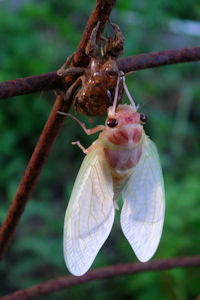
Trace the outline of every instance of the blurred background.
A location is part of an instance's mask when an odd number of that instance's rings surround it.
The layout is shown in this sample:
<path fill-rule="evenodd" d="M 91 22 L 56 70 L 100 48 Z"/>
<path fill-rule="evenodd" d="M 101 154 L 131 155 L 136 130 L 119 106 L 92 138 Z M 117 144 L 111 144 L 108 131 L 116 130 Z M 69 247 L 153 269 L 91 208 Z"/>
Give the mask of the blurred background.
<path fill-rule="evenodd" d="M 157 145 L 161 159 L 164 175 L 166 191 L 166 214 L 163 234 L 159 248 L 154 258 L 173 258 L 179 256 L 196 255 L 200 253 L 200 151 L 200 62 L 173 65 L 141 71 L 127 76 L 127 84 L 136 102 L 140 104 L 140 111 L 148 114 L 148 122 L 145 126 L 145 131 Z M 4 259 L 0 265 L 0 296 L 69 273 L 64 264 L 62 245 L 62 234 L 64 215 L 76 175 L 84 156 L 78 147 L 71 145 L 72 141 L 80 140 L 84 146 L 89 146 L 95 137 L 88 137 L 74 120 L 67 119 L 64 127 L 55 144 L 35 190 L 28 204 Z M 0 81 L 39 74 L 57 70 L 63 63 L 68 55 L 75 51 L 88 18 L 96 2 L 89 0 L 66 1 L 16 0 L 0 0 Z M 124 56 L 175 48 L 200 45 L 200 2 L 196 0 L 134 0 L 119 0 L 112 11 L 111 20 L 119 25 L 126 39 Z M 0 100 L 0 223 L 2 223 L 22 177 L 27 164 L 56 97 L 53 91 Z M 88 294 L 94 299 L 173 299 L 195 299 L 199 292 L 200 272 L 198 268 L 190 268 L 158 272 L 152 272 L 88 283 L 49 295 L 47 299 L 88 299 Z M 92 268 L 114 264 L 138 261 L 121 231 L 119 220 L 120 212 L 117 212 L 114 226 L 110 236 L 97 256 Z M 104 124 L 104 118 L 94 118 L 94 124 Z M 92 126 L 86 116 L 78 115 L 88 126 Z M 112 33 L 108 25 L 103 35 Z"/>

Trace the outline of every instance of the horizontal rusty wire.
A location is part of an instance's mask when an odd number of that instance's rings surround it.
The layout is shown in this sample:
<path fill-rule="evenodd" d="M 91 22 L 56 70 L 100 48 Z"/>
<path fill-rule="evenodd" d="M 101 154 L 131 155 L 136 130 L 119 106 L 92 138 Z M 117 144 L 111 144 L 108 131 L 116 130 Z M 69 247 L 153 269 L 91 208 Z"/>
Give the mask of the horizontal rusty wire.
<path fill-rule="evenodd" d="M 118 60 L 119 69 L 123 71 L 125 74 L 144 69 L 158 67 L 166 65 L 188 62 L 196 61 L 200 60 L 200 45 L 195 47 L 191 47 L 175 49 L 163 51 L 148 53 L 141 54 L 128 57 L 122 58 Z M 12 97 L 20 95 L 27 94 L 40 91 L 44 91 L 59 88 L 63 88 L 64 84 L 63 78 L 57 75 L 55 71 L 51 73 L 49 73 L 35 76 L 12 80 L 0 83 L 0 99 Z M 84 57 L 84 62 L 88 63 L 88 57 L 86 60 Z"/>
<path fill-rule="evenodd" d="M 56 72 L 50 72 L 50 73 L 33 76 L 22 78 L 7 81 L 3 82 L 0 83 L 0 99 L 6 98 L 13 97 L 20 95 L 28 94 L 43 91 L 51 90 L 57 88 L 62 88 L 62 83 L 63 83 L 61 79 L 57 74 Z"/>
<path fill-rule="evenodd" d="M 127 57 L 119 59 L 119 68 L 126 73 L 130 73 L 134 71 L 150 68 L 179 63 L 196 61 L 200 60 L 200 46 L 195 46 L 197 47 L 190 47 L 175 49 L 168 50 L 156 52 L 141 54 L 134 56 Z"/>
<path fill-rule="evenodd" d="M 61 96 L 58 96 L 48 119 L 41 135 L 30 160 L 28 164 L 21 182 L 14 199 L 10 207 L 5 220 L 0 229 L 0 259 L 4 256 L 6 250 L 17 225 L 34 188 L 41 172 L 46 162 L 51 149 L 62 127 L 65 117 L 57 114 L 57 110 L 67 112 L 71 106 L 71 102 L 64 101 Z M 101 25 L 98 36 L 100 36 L 107 21 L 115 1 L 116 0 L 97 0 L 96 5 L 89 19 L 83 34 L 83 36 L 76 53 L 74 55 L 74 62 L 79 63 L 81 66 L 86 64 L 85 52 L 84 50 L 90 37 L 92 30 L 99 20 L 101 20 Z M 72 77 L 66 80 L 66 85 L 71 85 Z M 88 63 L 90 59 L 87 57 Z"/>
<path fill-rule="evenodd" d="M 69 287 L 100 279 L 105 279 L 125 275 L 136 274 L 136 273 L 152 271 L 161 270 L 165 270 L 174 268 L 189 267 L 200 267 L 200 256 L 193 256 L 191 257 L 182 257 L 170 259 L 163 259 L 155 260 L 150 262 L 144 263 L 136 262 L 138 263 L 127 263 L 115 265 L 97 269 L 90 271 L 84 275 L 78 277 L 70 275 L 65 277 L 61 277 L 36 285 L 32 287 L 20 290 L 11 294 L 5 296 L 0 299 L 3 300 L 22 300 L 33 299 L 37 297 L 43 296 L 59 290 L 69 288 Z"/>

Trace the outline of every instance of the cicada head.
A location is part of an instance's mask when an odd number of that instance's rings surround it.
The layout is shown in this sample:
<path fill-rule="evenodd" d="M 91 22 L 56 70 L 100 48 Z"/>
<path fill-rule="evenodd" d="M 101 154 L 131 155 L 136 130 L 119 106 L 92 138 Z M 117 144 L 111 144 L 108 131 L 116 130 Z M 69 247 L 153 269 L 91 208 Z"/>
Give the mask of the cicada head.
<path fill-rule="evenodd" d="M 108 127 L 109 125 L 109 120 L 112 119 L 116 119 L 118 123 L 119 127 L 129 126 L 134 125 L 140 124 L 140 115 L 137 111 L 136 108 L 131 105 L 123 104 L 125 105 L 119 105 L 114 113 L 112 108 L 111 106 L 108 110 L 107 125 Z"/>
<path fill-rule="evenodd" d="M 113 107 L 108 108 L 108 115 L 106 121 L 106 129 L 104 133 L 109 142 L 119 146 L 131 147 L 135 147 L 139 145 L 142 141 L 143 135 L 143 127 L 145 116 L 146 115 L 138 113 L 136 108 L 132 105 L 119 105 L 114 113 Z"/>

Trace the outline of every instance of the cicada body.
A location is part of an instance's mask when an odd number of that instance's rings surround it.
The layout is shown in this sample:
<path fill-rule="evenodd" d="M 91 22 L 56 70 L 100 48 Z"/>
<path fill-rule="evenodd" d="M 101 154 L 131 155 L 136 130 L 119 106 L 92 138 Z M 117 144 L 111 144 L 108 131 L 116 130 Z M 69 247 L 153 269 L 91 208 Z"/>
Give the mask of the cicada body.
<path fill-rule="evenodd" d="M 139 260 L 145 262 L 151 258 L 157 249 L 160 239 L 163 226 L 165 206 L 163 177 L 158 154 L 154 143 L 148 138 L 143 129 L 144 115 L 138 113 L 135 105 L 119 105 L 115 112 L 113 106 L 109 108 L 105 126 L 97 139 L 92 145 L 82 164 L 76 179 L 66 212 L 64 226 L 64 256 L 66 264 L 70 272 L 77 276 L 83 275 L 90 267 L 98 252 L 110 233 L 114 220 L 115 211 L 119 195 L 122 191 L 123 204 L 121 215 L 121 224 L 122 230 Z"/>

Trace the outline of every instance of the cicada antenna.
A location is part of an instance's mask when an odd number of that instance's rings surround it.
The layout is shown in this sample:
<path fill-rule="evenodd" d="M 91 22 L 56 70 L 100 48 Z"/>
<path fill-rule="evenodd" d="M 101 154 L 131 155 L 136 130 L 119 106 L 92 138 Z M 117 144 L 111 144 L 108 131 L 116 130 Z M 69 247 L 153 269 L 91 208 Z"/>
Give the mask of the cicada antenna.
<path fill-rule="evenodd" d="M 125 76 L 123 76 L 123 86 L 127 96 L 131 104 L 135 109 L 137 112 L 138 106 L 136 106 L 134 101 L 129 91 L 125 81 Z"/>
<path fill-rule="evenodd" d="M 115 114 L 116 109 L 118 100 L 119 88 L 120 74 L 119 75 L 117 81 L 115 92 L 115 94 L 113 103 L 112 108 L 112 113 Z"/>

